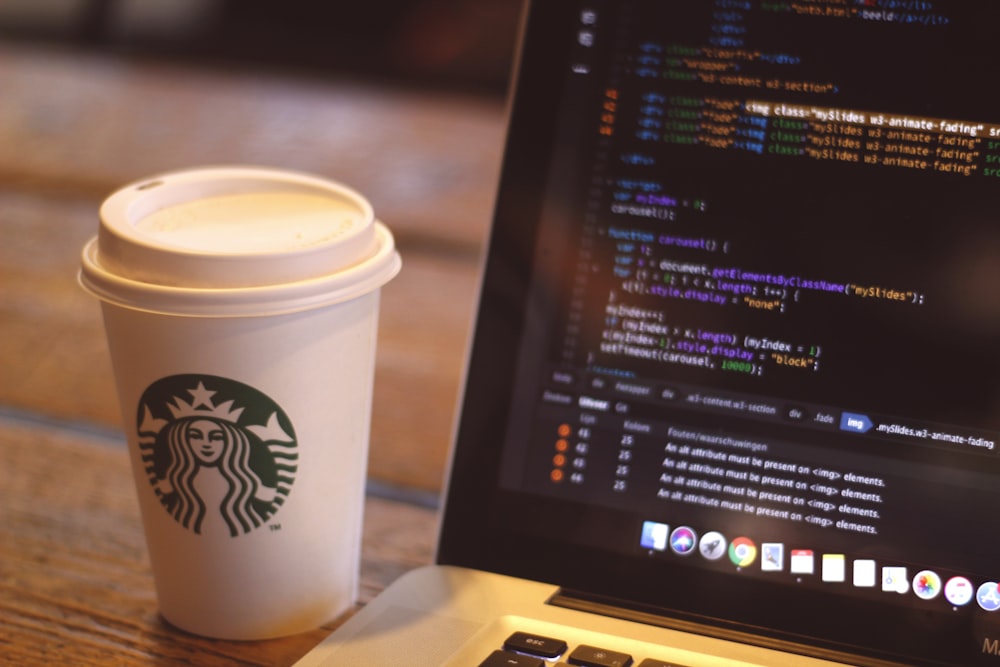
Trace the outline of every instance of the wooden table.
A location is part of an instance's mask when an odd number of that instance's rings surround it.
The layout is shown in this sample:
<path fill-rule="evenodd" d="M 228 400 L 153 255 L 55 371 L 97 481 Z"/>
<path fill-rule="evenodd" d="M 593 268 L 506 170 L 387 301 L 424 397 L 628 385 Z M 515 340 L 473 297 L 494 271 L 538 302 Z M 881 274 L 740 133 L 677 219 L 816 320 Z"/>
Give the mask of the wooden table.
<path fill-rule="evenodd" d="M 203 639 L 172 628 L 159 617 L 125 445 L 118 440 L 76 429 L 65 429 L 9 417 L 0 417 L 0 527 L 0 663 L 6 666 L 195 665 L 210 667 L 229 665 L 289 666 L 336 626 L 336 622 L 315 631 L 276 640 L 257 642 L 228 642 Z M 366 601 L 405 571 L 431 561 L 436 512 L 432 509 L 370 496 L 367 501 L 360 604 Z"/>
<path fill-rule="evenodd" d="M 479 258 L 491 208 L 503 126 L 502 102 L 497 99 L 380 88 L 356 82 L 336 82 L 205 70 L 0 44 L 0 663 L 6 665 L 290 665 L 335 625 L 281 640 L 245 643 L 204 640 L 169 627 L 158 615 L 97 304 L 75 285 L 79 249 L 96 232 L 98 203 L 117 186 L 154 173 L 193 165 L 247 163 L 302 169 L 347 182 L 368 195 L 380 217 L 393 229 L 404 261 L 404 272 L 383 291 L 362 572 L 364 602 L 403 572 L 432 559 L 436 511 L 478 273 Z"/>

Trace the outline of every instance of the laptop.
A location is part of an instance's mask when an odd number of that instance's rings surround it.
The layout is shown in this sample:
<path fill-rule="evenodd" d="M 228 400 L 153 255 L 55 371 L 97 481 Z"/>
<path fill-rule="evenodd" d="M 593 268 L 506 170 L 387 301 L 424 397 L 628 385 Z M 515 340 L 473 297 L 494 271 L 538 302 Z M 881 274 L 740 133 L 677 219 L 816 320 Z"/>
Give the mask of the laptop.
<path fill-rule="evenodd" d="M 939 0 L 538 0 L 526 7 L 510 110 L 508 137 L 448 479 L 436 564 L 404 575 L 298 663 L 299 667 L 457 667 L 573 664 L 619 667 L 790 665 L 1000 665 L 1000 111 L 995 92 L 1000 70 L 994 47 L 1000 3 Z"/>

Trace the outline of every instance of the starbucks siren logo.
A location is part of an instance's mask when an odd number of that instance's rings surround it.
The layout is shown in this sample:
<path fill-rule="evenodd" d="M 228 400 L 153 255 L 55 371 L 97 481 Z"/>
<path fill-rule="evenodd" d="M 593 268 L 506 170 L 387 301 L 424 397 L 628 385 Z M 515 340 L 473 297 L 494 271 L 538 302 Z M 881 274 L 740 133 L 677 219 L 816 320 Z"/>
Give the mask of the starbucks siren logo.
<path fill-rule="evenodd" d="M 150 385 L 142 395 L 138 410 L 139 444 L 146 472 L 160 502 L 180 524 L 198 534 L 226 533 L 233 537 L 250 532 L 265 523 L 282 505 L 294 481 L 298 457 L 294 430 L 286 414 L 272 399 L 250 386 L 222 377 L 189 374 L 165 377 Z"/>

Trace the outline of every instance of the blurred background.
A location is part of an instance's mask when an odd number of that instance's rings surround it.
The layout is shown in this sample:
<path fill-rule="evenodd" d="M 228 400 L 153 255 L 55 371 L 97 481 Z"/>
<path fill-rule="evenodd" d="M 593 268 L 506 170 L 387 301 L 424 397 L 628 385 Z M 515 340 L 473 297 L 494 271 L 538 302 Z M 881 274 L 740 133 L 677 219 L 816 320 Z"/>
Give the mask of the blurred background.
<path fill-rule="evenodd" d="M 80 248 L 97 231 L 99 203 L 117 187 L 164 171 L 213 164 L 256 164 L 307 171 L 349 184 L 370 198 L 377 214 L 393 231 L 404 262 L 403 272 L 383 290 L 370 461 L 370 488 L 379 493 L 434 506 L 441 487 L 484 241 L 489 224 L 503 140 L 505 95 L 520 9 L 517 0 L 369 0 L 354 3 L 287 0 L 0 0 L 0 430 L 72 439 L 85 432 L 124 450 L 120 417 L 98 303 L 76 285 Z"/>
<path fill-rule="evenodd" d="M 103 51 L 127 56 L 168 58 L 186 62 L 312 74 L 375 78 L 407 85 L 438 86 L 502 95 L 506 85 L 520 5 L 519 0 L 371 0 L 360 2 L 297 0 L 40 0 L 3 0 L 0 4 L 0 38 Z"/>

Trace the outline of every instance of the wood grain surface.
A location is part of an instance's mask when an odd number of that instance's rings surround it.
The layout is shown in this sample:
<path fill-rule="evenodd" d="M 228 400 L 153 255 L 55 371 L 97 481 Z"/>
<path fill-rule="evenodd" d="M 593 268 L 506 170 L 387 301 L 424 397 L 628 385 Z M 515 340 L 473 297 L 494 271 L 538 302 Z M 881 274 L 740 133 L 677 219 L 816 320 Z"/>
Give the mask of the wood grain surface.
<path fill-rule="evenodd" d="M 171 627 L 158 615 L 154 589 L 125 445 L 108 437 L 0 416 L 0 663 L 6 666 L 189 665 L 208 667 L 239 665 L 289 666 L 336 626 L 336 621 L 317 630 L 281 639 L 258 642 L 217 641 L 197 637 Z M 434 510 L 369 496 L 367 500 L 359 604 L 365 602 L 406 571 L 431 561 L 436 528 Z"/>

